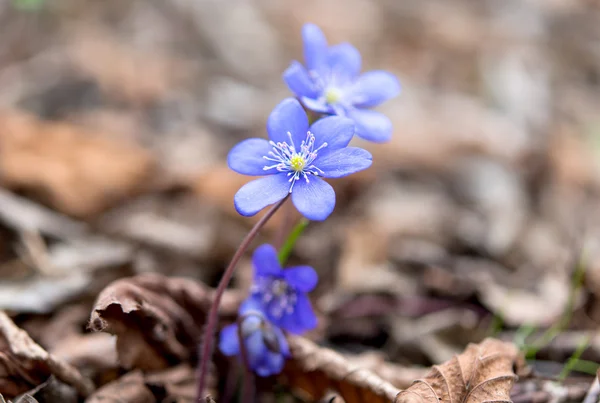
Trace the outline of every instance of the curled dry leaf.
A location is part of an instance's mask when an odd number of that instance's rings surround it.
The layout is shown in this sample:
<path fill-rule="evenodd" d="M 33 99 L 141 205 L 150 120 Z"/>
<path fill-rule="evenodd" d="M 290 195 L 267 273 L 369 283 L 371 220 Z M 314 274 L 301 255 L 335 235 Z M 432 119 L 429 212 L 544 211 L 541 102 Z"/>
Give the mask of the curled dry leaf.
<path fill-rule="evenodd" d="M 171 278 L 156 274 L 145 274 L 116 281 L 112 283 L 101 292 L 96 301 L 90 319 L 90 328 L 95 331 L 105 331 L 117 335 L 117 351 L 120 364 L 127 368 L 137 368 L 145 370 L 155 370 L 162 369 L 192 358 L 201 335 L 204 319 L 213 297 L 212 289 L 191 279 L 183 278 Z M 234 316 L 241 299 L 238 293 L 231 291 L 224 295 L 221 305 L 221 314 Z"/>
<path fill-rule="evenodd" d="M 80 395 L 87 396 L 93 391 L 94 387 L 91 380 L 81 375 L 77 369 L 50 354 L 32 340 L 26 332 L 16 326 L 4 312 L 0 311 L 0 391 L 7 397 L 12 397 L 25 392 L 47 380 L 52 375 L 62 382 L 75 388 Z"/>
<path fill-rule="evenodd" d="M 425 378 L 415 381 L 412 386 L 398 394 L 393 403 L 437 403 L 442 401 L 452 403 L 459 403 L 511 402 L 510 391 L 517 377 L 513 371 L 513 366 L 521 363 L 517 347 L 510 343 L 489 338 L 478 344 L 470 344 L 463 353 L 443 364 L 434 366 Z"/>
<path fill-rule="evenodd" d="M 341 355 L 329 349 L 320 347 L 303 337 L 289 337 L 288 341 L 293 359 L 288 360 L 284 370 L 284 375 L 291 387 L 312 400 L 318 400 L 325 396 L 326 392 L 330 389 L 336 390 L 346 403 L 386 403 L 392 401 L 400 390 L 381 378 L 373 372 L 363 368 L 359 365 L 351 363 Z"/>

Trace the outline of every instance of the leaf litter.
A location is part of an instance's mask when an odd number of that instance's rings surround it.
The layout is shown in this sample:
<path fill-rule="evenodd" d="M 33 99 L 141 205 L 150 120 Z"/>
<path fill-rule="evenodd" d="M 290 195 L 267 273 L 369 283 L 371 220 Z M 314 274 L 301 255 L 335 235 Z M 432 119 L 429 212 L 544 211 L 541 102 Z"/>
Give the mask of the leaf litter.
<path fill-rule="evenodd" d="M 381 108 L 397 127 L 390 145 L 364 145 L 376 161 L 371 171 L 336 183 L 337 208 L 327 225 L 310 224 L 291 256 L 291 262 L 315 266 L 322 280 L 313 300 L 323 326 L 305 338 L 289 338 L 294 354 L 282 376 L 256 383 L 260 401 L 274 401 L 273 384 L 286 399 L 335 399 L 350 402 L 452 401 L 577 402 L 597 396 L 593 380 L 600 357 L 600 345 L 594 332 L 600 319 L 599 289 L 600 219 L 597 210 L 600 182 L 597 141 L 598 61 L 593 57 L 598 24 L 595 4 L 576 0 L 475 5 L 467 1 L 402 2 L 350 0 L 300 4 L 253 2 L 235 8 L 209 1 L 201 7 L 188 0 L 165 4 L 137 1 L 125 6 L 117 1 L 73 3 L 61 0 L 59 6 L 28 13 L 8 4 L 0 6 L 3 35 L 0 54 L 0 304 L 3 313 L 0 390 L 4 400 L 28 402 L 113 401 L 193 401 L 197 347 L 213 286 L 253 219 L 241 220 L 230 202 L 241 181 L 223 165 L 225 151 L 241 138 L 264 136 L 264 118 L 282 96 L 279 73 L 291 54 L 301 55 L 297 34 L 304 20 L 321 24 L 333 41 L 355 42 L 369 62 L 401 75 L 406 94 Z M 211 393 L 216 401 L 226 400 L 225 386 L 239 384 L 239 363 L 216 354 L 211 372 Z M 220 324 L 231 323 L 251 273 L 249 264 L 242 264 L 221 313 Z M 260 240 L 277 243 L 284 216 L 272 220 Z M 584 255 L 585 279 L 575 291 L 571 284 L 579 254 Z M 529 373 L 511 370 L 522 368 L 516 347 L 535 352 Z M 582 352 L 564 381 L 556 381 L 576 352 Z M 558 320 L 566 324 L 549 337 L 545 330 Z"/>

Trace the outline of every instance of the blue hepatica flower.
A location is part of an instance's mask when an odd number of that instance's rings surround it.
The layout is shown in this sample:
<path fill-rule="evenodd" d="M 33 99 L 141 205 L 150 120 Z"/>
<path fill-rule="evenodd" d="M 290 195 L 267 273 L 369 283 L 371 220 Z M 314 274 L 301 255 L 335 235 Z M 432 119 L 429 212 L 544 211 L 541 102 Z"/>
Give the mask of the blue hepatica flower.
<path fill-rule="evenodd" d="M 347 147 L 354 133 L 354 124 L 350 119 L 334 116 L 321 119 L 309 127 L 307 115 L 298 101 L 291 97 L 279 103 L 268 118 L 267 129 L 270 140 L 255 138 L 245 140 L 234 147 L 228 155 L 228 164 L 231 169 L 241 174 L 265 177 L 249 182 L 238 191 L 234 198 L 234 203 L 237 211 L 243 216 L 252 216 L 268 205 L 276 203 L 291 193 L 292 202 L 307 219 L 319 221 L 326 219 L 335 207 L 335 194 L 333 188 L 321 178 L 339 178 L 368 168 L 372 162 L 372 154 L 360 148 Z"/>
<path fill-rule="evenodd" d="M 265 244 L 256 249 L 253 256 L 254 280 L 250 298 L 260 305 L 262 310 L 271 322 L 285 330 L 295 334 L 301 334 L 316 327 L 317 321 L 307 294 L 315 287 L 318 281 L 318 276 L 312 267 L 306 266 L 291 267 L 284 270 L 280 266 L 275 248 L 271 245 Z"/>
<path fill-rule="evenodd" d="M 219 341 L 219 348 L 222 353 L 228 356 L 241 356 L 239 333 L 240 329 L 250 368 L 260 376 L 264 377 L 280 373 L 283 367 L 286 358 L 290 357 L 289 346 L 282 330 L 270 323 L 261 311 L 261 307 L 254 301 L 249 299 L 242 304 L 239 312 L 241 329 L 235 324 L 227 326 L 221 331 Z"/>
<path fill-rule="evenodd" d="M 295 60 L 284 73 L 283 77 L 288 86 L 307 108 L 319 113 L 349 117 L 356 123 L 356 134 L 363 139 L 375 142 L 386 142 L 392 137 L 392 123 L 385 115 L 365 108 L 373 107 L 397 95 L 400 91 L 400 84 L 394 75 L 384 71 L 372 71 L 361 74 L 361 56 L 357 49 L 347 43 L 329 46 L 323 33 L 315 24 L 305 24 L 302 31 L 306 68 Z"/>

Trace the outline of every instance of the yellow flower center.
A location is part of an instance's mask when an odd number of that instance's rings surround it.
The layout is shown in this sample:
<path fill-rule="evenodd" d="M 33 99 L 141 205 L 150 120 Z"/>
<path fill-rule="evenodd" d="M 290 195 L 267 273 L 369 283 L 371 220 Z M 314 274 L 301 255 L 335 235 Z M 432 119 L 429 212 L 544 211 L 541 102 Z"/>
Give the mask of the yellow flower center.
<path fill-rule="evenodd" d="M 306 161 L 304 157 L 298 154 L 296 154 L 291 157 L 289 162 L 290 166 L 294 171 L 298 172 L 303 170 L 306 164 Z"/>
<path fill-rule="evenodd" d="M 326 90 L 325 94 L 325 98 L 326 102 L 330 104 L 334 104 L 338 102 L 342 97 L 342 94 L 340 90 L 336 88 L 330 88 Z"/>

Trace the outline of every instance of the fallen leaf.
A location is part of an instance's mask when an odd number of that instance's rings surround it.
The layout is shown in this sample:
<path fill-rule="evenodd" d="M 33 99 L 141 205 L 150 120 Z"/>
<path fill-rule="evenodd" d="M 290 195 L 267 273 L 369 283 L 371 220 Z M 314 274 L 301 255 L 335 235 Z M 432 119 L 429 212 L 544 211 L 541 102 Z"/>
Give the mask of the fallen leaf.
<path fill-rule="evenodd" d="M 407 389 L 399 393 L 393 403 L 437 403 L 442 401 L 452 403 L 458 403 L 511 402 L 510 391 L 517 377 L 513 371 L 513 366 L 520 362 L 518 349 L 510 343 L 489 338 L 478 344 L 469 344 L 463 353 L 440 365 L 434 366 L 426 377 L 416 381 Z"/>
<path fill-rule="evenodd" d="M 39 403 L 36 399 L 27 394 L 26 394 L 17 398 L 14 402 L 15 403 Z M 13 401 L 10 400 L 6 401 L 2 395 L 1 393 L 0 395 L 0 403 L 13 403 Z"/>
<path fill-rule="evenodd" d="M 301 337 L 291 336 L 288 339 L 292 356 L 285 366 L 283 374 L 292 388 L 308 399 L 315 400 L 323 398 L 328 390 L 333 389 L 348 403 L 387 403 L 394 399 L 400 390 L 381 378 L 373 372 L 362 367 L 362 365 L 350 363 L 346 358 L 330 349 L 320 347 L 307 339 Z"/>
<path fill-rule="evenodd" d="M 204 319 L 213 297 L 213 291 L 206 286 L 191 279 L 166 277 L 158 274 L 145 274 L 134 277 L 121 279 L 112 283 L 101 292 L 94 305 L 90 320 L 90 328 L 95 331 L 105 331 L 117 335 L 117 351 L 120 363 L 124 368 L 137 368 L 145 370 L 155 370 L 162 369 L 192 358 L 201 336 Z M 234 291 L 225 293 L 220 308 L 223 315 L 234 316 L 241 301 L 241 295 Z"/>
<path fill-rule="evenodd" d="M 59 211 L 77 216 L 84 216 L 96 213 L 109 206 L 140 188 L 151 169 L 153 162 L 151 156 L 144 150 L 134 145 L 128 145 L 122 141 L 116 141 L 101 133 L 97 133 L 66 123 L 45 122 L 17 110 L 8 110 L 0 114 L 0 183 L 11 189 L 26 189 L 46 198 Z"/>
<path fill-rule="evenodd" d="M 381 109 L 385 113 L 389 112 L 395 130 L 391 140 L 385 147 L 378 147 L 366 142 L 359 143 L 373 154 L 374 169 L 404 166 L 417 166 L 442 170 L 455 160 L 457 155 L 477 153 L 495 158 L 513 164 L 522 160 L 528 156 L 532 148 L 532 142 L 526 131 L 516 123 L 490 108 L 485 107 L 476 99 L 454 93 L 432 95 L 415 89 L 411 97 L 399 97 L 386 103 Z"/>
<path fill-rule="evenodd" d="M 165 402 L 191 403 L 195 401 L 197 392 L 196 383 L 195 369 L 186 363 L 160 371 L 145 374 L 138 370 L 130 372 L 115 381 L 111 382 L 99 389 L 87 399 L 85 403 L 119 403 L 123 402 L 144 403 Z M 214 383 L 216 379 L 211 379 L 209 383 Z"/>
<path fill-rule="evenodd" d="M 46 381 L 24 394 L 17 397 L 13 403 L 61 402 L 59 403 L 75 403 L 79 402 L 78 393 L 74 388 L 60 381 L 53 376 L 50 376 Z"/>
<path fill-rule="evenodd" d="M 189 402 L 195 402 L 197 390 L 196 381 L 196 374 L 195 369 L 188 364 L 183 364 L 158 372 L 150 373 L 146 375 L 145 380 L 146 384 L 152 387 L 152 390 L 161 389 L 166 398 L 163 400 L 180 403 Z M 215 379 L 209 379 L 210 384 L 215 384 Z M 215 394 L 214 391 L 210 391 L 211 394 Z"/>
<path fill-rule="evenodd" d="M 105 385 L 99 389 L 84 402 L 89 403 L 117 403 L 121 402 L 136 403 L 155 403 L 156 399 L 152 392 L 145 384 L 143 375 L 141 371 L 133 371 L 121 377 L 116 380 Z"/>
<path fill-rule="evenodd" d="M 42 347 L 35 343 L 26 332 L 16 326 L 4 312 L 0 311 L 0 390 L 9 398 L 28 391 L 44 382 L 52 375 L 62 382 L 75 388 L 80 395 L 87 396 L 93 391 L 94 386 L 91 380 L 81 375 L 77 369 L 45 351 Z"/>
<path fill-rule="evenodd" d="M 62 359 L 66 362 L 76 367 L 86 371 L 89 376 L 100 374 L 106 371 L 119 369 L 114 336 L 104 333 L 95 333 L 93 334 L 74 334 L 67 337 L 50 351 L 56 356 Z"/>
<path fill-rule="evenodd" d="M 419 367 L 412 367 L 404 366 L 394 363 L 385 361 L 384 354 L 378 351 L 369 351 L 356 355 L 345 355 L 345 357 L 351 365 L 355 365 L 372 371 L 386 381 L 399 388 L 406 388 L 410 386 L 414 380 L 424 376 L 427 372 L 429 368 Z"/>
<path fill-rule="evenodd" d="M 108 31 L 97 26 L 86 24 L 75 28 L 71 37 L 75 39 L 66 49 L 69 58 L 79 73 L 94 79 L 103 91 L 113 97 L 136 104 L 150 104 L 165 97 L 169 90 L 182 78 L 188 74 L 189 68 L 183 61 L 156 49 L 151 52 L 143 51 L 115 36 Z M 112 63 L 104 63 L 104 61 L 109 59 Z"/>

